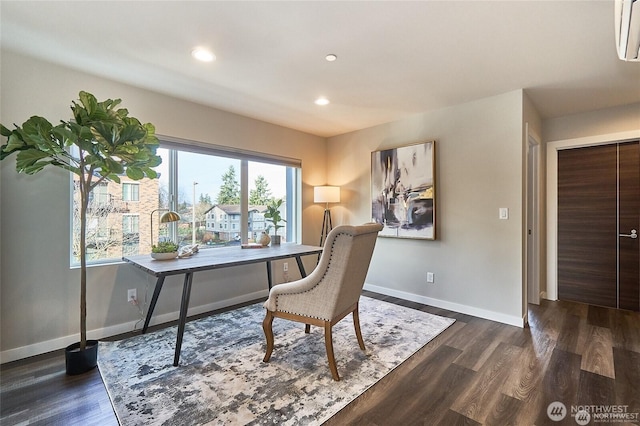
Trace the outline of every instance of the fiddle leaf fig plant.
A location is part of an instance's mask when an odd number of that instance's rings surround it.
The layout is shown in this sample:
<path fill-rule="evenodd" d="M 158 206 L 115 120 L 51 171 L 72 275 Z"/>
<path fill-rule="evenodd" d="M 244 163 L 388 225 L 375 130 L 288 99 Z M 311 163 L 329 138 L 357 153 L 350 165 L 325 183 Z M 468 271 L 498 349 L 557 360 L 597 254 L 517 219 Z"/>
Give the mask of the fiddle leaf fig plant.
<path fill-rule="evenodd" d="M 132 180 L 158 177 L 153 168 L 161 164 L 161 157 L 155 154 L 159 145 L 154 126 L 149 123 L 143 124 L 137 119 L 129 116 L 128 110 L 120 107 L 121 99 L 109 99 L 99 102 L 94 95 L 81 90 L 78 102 L 72 101 L 71 107 L 73 119 L 54 125 L 43 117 L 33 116 L 19 126 L 10 129 L 0 124 L 0 134 L 8 140 L 0 149 L 0 161 L 16 153 L 16 168 L 19 173 L 35 174 L 50 166 L 59 167 L 77 175 L 80 198 L 80 274 L 80 351 L 86 348 L 86 314 L 87 310 L 86 293 L 87 268 L 86 241 L 87 209 L 91 191 L 105 180 L 120 182 L 120 176 L 125 174 Z"/>
<path fill-rule="evenodd" d="M 284 225 L 280 225 L 280 222 L 286 222 L 286 220 L 282 218 L 280 212 L 280 208 L 283 203 L 283 199 L 273 199 L 266 207 L 266 211 L 264 214 L 265 219 L 272 223 L 274 229 L 274 233 L 277 234 L 278 229 L 284 227 Z M 271 225 L 267 228 L 270 229 Z"/>

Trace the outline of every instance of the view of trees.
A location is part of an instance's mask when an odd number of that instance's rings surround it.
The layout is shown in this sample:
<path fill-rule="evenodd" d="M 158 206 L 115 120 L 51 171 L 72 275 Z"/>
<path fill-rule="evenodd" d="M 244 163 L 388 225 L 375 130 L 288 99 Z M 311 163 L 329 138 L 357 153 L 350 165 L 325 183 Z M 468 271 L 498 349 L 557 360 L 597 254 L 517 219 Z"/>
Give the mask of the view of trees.
<path fill-rule="evenodd" d="M 223 174 L 222 179 L 223 182 L 218 195 L 217 200 L 217 204 L 236 205 L 240 205 L 240 185 L 237 179 L 235 168 L 233 166 L 229 166 L 229 169 Z"/>
<path fill-rule="evenodd" d="M 223 174 L 222 179 L 223 183 L 217 198 L 217 204 L 226 205 L 240 205 L 240 185 L 237 179 L 236 171 L 234 166 L 229 166 L 228 170 Z M 249 205 L 265 205 L 274 199 L 268 182 L 264 176 L 258 175 L 254 182 L 254 188 L 249 191 Z M 206 196 L 211 207 L 212 203 L 208 194 Z M 200 203 L 203 203 L 202 194 Z"/>
<path fill-rule="evenodd" d="M 273 199 L 269 185 L 264 176 L 258 175 L 255 181 L 255 188 L 250 190 L 249 195 L 249 205 L 265 205 Z"/>

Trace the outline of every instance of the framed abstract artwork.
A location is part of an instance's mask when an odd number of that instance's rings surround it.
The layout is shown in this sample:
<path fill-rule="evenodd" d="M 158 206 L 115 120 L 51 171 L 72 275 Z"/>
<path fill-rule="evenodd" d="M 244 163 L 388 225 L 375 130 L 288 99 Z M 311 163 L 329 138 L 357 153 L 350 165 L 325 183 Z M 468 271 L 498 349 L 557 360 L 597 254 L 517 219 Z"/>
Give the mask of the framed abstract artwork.
<path fill-rule="evenodd" d="M 435 211 L 435 141 L 371 152 L 371 182 L 372 220 L 385 226 L 378 236 L 387 237 L 435 240 L 436 236 Z"/>

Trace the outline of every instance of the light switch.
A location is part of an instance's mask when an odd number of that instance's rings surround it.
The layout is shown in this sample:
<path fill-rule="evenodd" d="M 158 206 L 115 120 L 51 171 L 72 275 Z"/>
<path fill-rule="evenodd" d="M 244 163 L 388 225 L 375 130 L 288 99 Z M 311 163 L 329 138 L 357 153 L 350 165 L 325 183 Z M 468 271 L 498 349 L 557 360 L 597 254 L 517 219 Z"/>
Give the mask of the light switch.
<path fill-rule="evenodd" d="M 507 220 L 509 217 L 509 209 L 507 208 L 499 208 L 499 219 L 503 220 Z"/>

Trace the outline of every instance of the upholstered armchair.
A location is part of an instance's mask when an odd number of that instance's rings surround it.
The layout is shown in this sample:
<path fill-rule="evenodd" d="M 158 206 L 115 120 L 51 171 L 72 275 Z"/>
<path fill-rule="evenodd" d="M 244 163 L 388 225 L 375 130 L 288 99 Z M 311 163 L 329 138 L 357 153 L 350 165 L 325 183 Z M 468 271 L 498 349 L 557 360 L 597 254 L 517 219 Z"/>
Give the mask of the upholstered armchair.
<path fill-rule="evenodd" d="M 267 343 L 266 353 L 263 362 L 269 362 L 274 346 L 274 337 L 272 326 L 274 317 L 305 323 L 305 332 L 309 333 L 311 325 L 324 327 L 326 352 L 333 380 L 340 380 L 333 352 L 332 327 L 350 313 L 352 313 L 356 336 L 361 350 L 365 349 L 364 342 L 361 333 L 358 314 L 358 303 L 367 273 L 378 233 L 383 227 L 379 224 L 366 224 L 358 226 L 339 226 L 333 229 L 327 237 L 317 267 L 306 277 L 294 282 L 282 284 L 273 287 L 265 304 L 266 316 L 263 322 L 263 328 Z"/>

